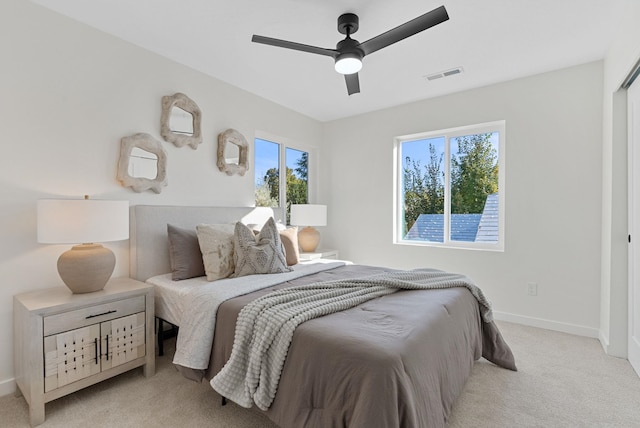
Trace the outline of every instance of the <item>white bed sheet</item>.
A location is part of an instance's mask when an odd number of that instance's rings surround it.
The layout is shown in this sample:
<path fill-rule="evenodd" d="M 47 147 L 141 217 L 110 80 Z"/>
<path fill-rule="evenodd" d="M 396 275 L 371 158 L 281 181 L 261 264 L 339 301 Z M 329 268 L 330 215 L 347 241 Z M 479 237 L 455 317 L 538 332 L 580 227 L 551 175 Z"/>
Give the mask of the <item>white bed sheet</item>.
<path fill-rule="evenodd" d="M 177 281 L 171 279 L 171 273 L 157 275 L 146 280 L 147 283 L 154 285 L 155 289 L 155 316 L 177 326 L 182 324 L 183 315 L 188 308 L 186 308 L 186 296 L 195 289 L 210 283 L 205 276 Z M 303 265 L 322 263 L 334 263 L 340 261 L 333 259 L 317 259 L 315 260 L 302 262 L 298 265 L 298 269 Z M 351 264 L 351 262 L 341 261 L 345 264 Z M 224 280 L 229 282 L 229 279 Z"/>
<path fill-rule="evenodd" d="M 185 298 L 194 287 L 198 287 L 208 283 L 206 276 L 177 281 L 171 280 L 172 273 L 150 277 L 146 282 L 153 285 L 155 289 L 155 316 L 164 320 L 179 327 L 185 310 Z"/>

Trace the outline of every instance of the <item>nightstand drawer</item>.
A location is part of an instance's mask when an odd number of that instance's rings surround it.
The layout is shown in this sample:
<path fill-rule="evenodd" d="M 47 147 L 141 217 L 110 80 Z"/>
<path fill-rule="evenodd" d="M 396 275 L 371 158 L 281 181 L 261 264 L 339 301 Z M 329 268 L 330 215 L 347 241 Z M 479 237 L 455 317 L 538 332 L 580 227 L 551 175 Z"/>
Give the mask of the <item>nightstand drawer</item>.
<path fill-rule="evenodd" d="M 98 305 L 54 315 L 47 316 L 43 318 L 44 328 L 44 336 L 47 336 L 110 320 L 145 311 L 145 296 L 137 296 L 131 298 Z"/>

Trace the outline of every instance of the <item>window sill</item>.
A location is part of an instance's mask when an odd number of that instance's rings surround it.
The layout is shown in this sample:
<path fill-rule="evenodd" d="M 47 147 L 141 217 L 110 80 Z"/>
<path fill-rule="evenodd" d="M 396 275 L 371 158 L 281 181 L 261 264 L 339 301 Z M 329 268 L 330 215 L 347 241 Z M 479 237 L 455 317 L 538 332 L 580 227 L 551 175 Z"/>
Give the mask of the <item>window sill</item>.
<path fill-rule="evenodd" d="M 479 244 L 464 242 L 450 242 L 446 243 L 422 241 L 399 240 L 394 242 L 394 245 L 441 248 L 463 250 L 498 252 L 504 252 L 504 246 L 499 244 Z"/>

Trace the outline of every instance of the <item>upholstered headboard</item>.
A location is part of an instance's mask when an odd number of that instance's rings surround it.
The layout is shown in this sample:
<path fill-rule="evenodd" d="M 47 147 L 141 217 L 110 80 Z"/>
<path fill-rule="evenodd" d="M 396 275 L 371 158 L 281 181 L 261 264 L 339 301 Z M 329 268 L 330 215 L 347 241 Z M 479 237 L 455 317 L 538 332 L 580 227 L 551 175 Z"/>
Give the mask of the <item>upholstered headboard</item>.
<path fill-rule="evenodd" d="M 281 220 L 282 215 L 281 211 L 263 207 L 204 207 L 182 206 L 137 205 L 130 208 L 130 276 L 135 279 L 143 281 L 153 276 L 170 272 L 169 254 L 167 232 L 167 223 L 184 228 L 192 228 L 201 223 L 216 224 L 242 222 L 246 224 L 263 224 L 270 216 L 274 217 L 276 221 Z"/>

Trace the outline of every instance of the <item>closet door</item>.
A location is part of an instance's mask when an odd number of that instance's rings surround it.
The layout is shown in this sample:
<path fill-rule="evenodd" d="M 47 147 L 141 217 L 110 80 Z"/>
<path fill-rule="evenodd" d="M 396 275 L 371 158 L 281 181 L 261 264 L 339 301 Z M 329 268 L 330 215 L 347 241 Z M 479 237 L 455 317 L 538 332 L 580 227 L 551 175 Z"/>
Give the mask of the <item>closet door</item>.
<path fill-rule="evenodd" d="M 629 277 L 628 338 L 628 358 L 635 371 L 640 375 L 640 78 L 628 88 L 628 154 L 629 194 L 628 198 L 629 208 Z"/>

